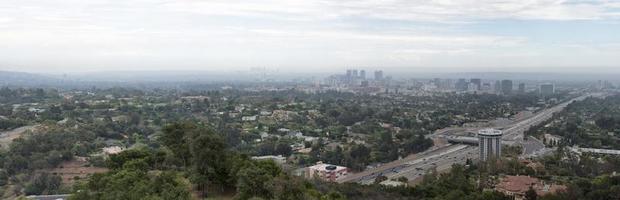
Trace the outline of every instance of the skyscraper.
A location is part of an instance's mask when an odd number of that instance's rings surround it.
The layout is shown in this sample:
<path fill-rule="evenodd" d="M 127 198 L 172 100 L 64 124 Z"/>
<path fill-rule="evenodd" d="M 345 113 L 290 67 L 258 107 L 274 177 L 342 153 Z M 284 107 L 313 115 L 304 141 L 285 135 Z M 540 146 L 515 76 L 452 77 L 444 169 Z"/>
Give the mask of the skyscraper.
<path fill-rule="evenodd" d="M 366 79 L 366 74 L 365 70 L 360 70 L 360 78 L 362 79 Z"/>
<path fill-rule="evenodd" d="M 518 86 L 518 92 L 521 93 L 525 93 L 525 83 L 520 83 Z"/>
<path fill-rule="evenodd" d="M 353 78 L 357 78 L 358 76 L 358 70 L 357 69 L 353 69 L 352 72 L 352 76 Z"/>
<path fill-rule="evenodd" d="M 487 92 L 492 90 L 491 83 L 484 83 L 483 82 L 482 87 L 481 89 Z"/>
<path fill-rule="evenodd" d="M 501 145 L 502 131 L 495 129 L 483 129 L 478 132 L 479 152 L 479 157 L 481 161 L 485 161 L 489 160 L 493 158 L 499 158 L 501 155 Z"/>
<path fill-rule="evenodd" d="M 541 84 L 540 87 L 540 91 L 541 95 L 546 96 L 554 94 L 554 89 L 555 91 L 554 85 L 549 83 L 545 83 L 547 84 Z"/>
<path fill-rule="evenodd" d="M 481 90 L 481 86 L 482 84 L 481 79 L 477 78 L 472 78 L 471 80 L 470 78 L 470 83 L 474 84 L 475 86 L 476 84 L 476 89 L 474 90 L 479 90 L 477 91 Z"/>
<path fill-rule="evenodd" d="M 513 89 L 513 85 L 512 80 L 502 80 L 501 84 L 501 88 L 502 94 L 506 94 L 505 95 L 511 94 Z"/>
<path fill-rule="evenodd" d="M 465 79 L 459 79 L 455 85 L 455 87 L 457 90 L 458 91 L 466 91 L 468 88 L 468 84 Z"/>
<path fill-rule="evenodd" d="M 374 76 L 375 80 L 379 81 L 383 80 L 383 72 L 382 70 L 378 70 L 374 72 Z"/>
<path fill-rule="evenodd" d="M 497 80 L 494 85 L 494 89 L 497 94 L 500 94 L 501 92 L 501 81 Z"/>

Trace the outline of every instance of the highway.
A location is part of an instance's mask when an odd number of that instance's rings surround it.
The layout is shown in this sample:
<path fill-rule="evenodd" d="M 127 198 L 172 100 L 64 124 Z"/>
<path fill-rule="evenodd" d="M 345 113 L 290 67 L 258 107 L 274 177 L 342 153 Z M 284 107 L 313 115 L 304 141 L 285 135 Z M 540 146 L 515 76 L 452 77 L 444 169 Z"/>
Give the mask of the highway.
<path fill-rule="evenodd" d="M 467 159 L 477 160 L 478 156 L 478 147 L 459 144 L 456 145 L 452 145 L 436 146 L 430 150 L 415 155 L 411 155 L 404 159 L 394 161 L 380 166 L 376 168 L 366 170 L 359 173 L 351 174 L 336 181 L 340 183 L 349 182 L 356 182 L 362 184 L 372 184 L 377 176 L 385 176 L 390 179 L 394 178 L 405 177 L 409 180 L 414 180 L 421 177 L 428 171 L 434 168 L 438 171 L 448 170 L 454 164 L 464 164 Z M 534 138 L 528 138 L 528 140 L 523 140 L 523 132 L 532 126 L 544 122 L 553 116 L 553 114 L 562 110 L 569 104 L 574 101 L 580 101 L 591 95 L 587 94 L 575 98 L 539 112 L 526 119 L 514 123 L 505 127 L 492 127 L 503 129 L 504 132 L 503 139 L 520 144 L 524 147 L 524 155 L 531 155 L 543 150 L 545 146 L 542 142 Z M 435 138 L 453 134 L 457 132 L 468 131 L 475 131 L 470 128 L 447 128 L 435 132 L 430 137 Z"/>
<path fill-rule="evenodd" d="M 536 125 L 550 119 L 553 115 L 555 113 L 563 110 L 566 106 L 574 101 L 580 101 L 590 96 L 594 96 L 591 94 L 587 94 L 572 99 L 565 102 L 559 104 L 555 106 L 536 113 L 531 117 L 524 120 L 518 122 L 509 126 L 505 129 L 503 129 L 504 134 L 502 139 L 509 140 L 518 140 L 523 139 L 523 132 L 530 128 L 531 126 Z M 600 93 L 595 95 L 601 95 Z"/>
<path fill-rule="evenodd" d="M 503 129 L 504 134 L 503 137 L 504 140 L 513 141 L 519 144 L 523 147 L 523 151 L 522 156 L 529 156 L 534 155 L 541 151 L 545 151 L 545 146 L 543 142 L 535 138 L 530 137 L 525 141 L 523 137 L 524 135 L 523 133 L 531 127 L 537 125 L 546 121 L 552 117 L 554 113 L 562 111 L 566 106 L 574 101 L 581 101 L 593 94 L 587 94 L 575 98 L 539 112 L 538 112 L 531 117 L 527 119 L 518 122 Z"/>
<path fill-rule="evenodd" d="M 477 147 L 474 147 L 466 145 L 448 145 L 434 150 L 418 154 L 414 157 L 408 158 L 387 163 L 379 167 L 355 174 L 350 175 L 336 181 L 341 183 L 346 182 L 356 182 L 362 184 L 372 184 L 377 177 L 382 175 L 390 178 L 406 177 L 411 181 L 424 175 L 424 173 L 436 167 L 438 171 L 447 169 L 454 164 L 458 163 L 463 164 L 466 162 L 467 158 L 475 159 L 477 156 Z"/>
<path fill-rule="evenodd" d="M 391 179 L 392 178 L 406 177 L 409 180 L 414 180 L 422 177 L 428 172 L 434 168 L 439 172 L 447 170 L 454 164 L 465 164 L 467 159 L 476 159 L 477 155 L 478 148 L 473 146 L 459 145 L 458 148 L 452 149 L 456 151 L 452 151 L 440 154 L 430 155 L 420 159 L 410 162 L 406 165 L 388 172 L 383 175 Z M 374 182 L 374 177 L 369 177 L 371 178 L 361 181 L 362 184 L 370 184 Z"/>

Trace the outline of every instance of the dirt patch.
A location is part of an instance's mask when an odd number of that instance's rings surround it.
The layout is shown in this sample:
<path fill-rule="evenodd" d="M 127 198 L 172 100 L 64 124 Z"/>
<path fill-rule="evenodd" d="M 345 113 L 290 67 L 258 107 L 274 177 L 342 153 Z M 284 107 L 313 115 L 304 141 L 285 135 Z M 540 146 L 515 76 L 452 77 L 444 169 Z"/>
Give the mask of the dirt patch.
<path fill-rule="evenodd" d="M 40 170 L 40 172 L 46 172 L 51 174 L 60 176 L 62 179 L 62 183 L 68 185 L 73 184 L 76 180 L 80 179 L 84 179 L 93 174 L 98 173 L 104 173 L 110 170 L 106 169 L 108 168 L 96 167 L 88 166 L 88 162 L 83 158 L 79 158 L 71 161 L 67 161 L 62 163 L 57 167 L 52 169 Z"/>
<path fill-rule="evenodd" d="M 40 126 L 36 125 L 32 125 L 30 126 L 26 126 L 7 131 L 1 132 L 0 133 L 0 148 L 4 148 L 4 149 L 8 148 L 11 142 L 15 139 L 21 137 L 21 135 L 27 131 L 31 131 L 35 130 Z"/>

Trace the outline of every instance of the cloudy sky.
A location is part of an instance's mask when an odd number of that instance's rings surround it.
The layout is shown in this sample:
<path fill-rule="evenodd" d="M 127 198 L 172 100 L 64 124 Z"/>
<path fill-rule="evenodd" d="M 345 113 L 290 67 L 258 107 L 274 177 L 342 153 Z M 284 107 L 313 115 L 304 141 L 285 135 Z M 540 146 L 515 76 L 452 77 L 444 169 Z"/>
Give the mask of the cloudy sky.
<path fill-rule="evenodd" d="M 387 70 L 482 71 L 565 71 L 620 70 L 620 0 L 244 0 L 0 0 L 0 70 L 52 72 L 138 70 L 245 70 L 251 67 L 265 67 L 289 71 L 334 71 L 349 67 L 382 68 Z"/>

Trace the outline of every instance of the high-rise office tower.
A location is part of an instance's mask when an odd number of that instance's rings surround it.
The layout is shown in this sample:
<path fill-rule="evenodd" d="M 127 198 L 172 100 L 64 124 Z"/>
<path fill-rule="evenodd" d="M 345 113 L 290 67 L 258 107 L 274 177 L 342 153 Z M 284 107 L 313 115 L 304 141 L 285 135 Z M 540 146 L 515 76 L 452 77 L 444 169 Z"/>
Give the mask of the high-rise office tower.
<path fill-rule="evenodd" d="M 460 79 L 456 82 L 455 87 L 457 90 L 458 91 L 466 91 L 468 88 L 468 84 L 465 79 Z"/>
<path fill-rule="evenodd" d="M 545 83 L 547 84 L 541 84 L 540 87 L 540 91 L 541 95 L 545 96 L 552 95 L 554 94 L 555 90 L 554 85 L 549 83 Z"/>
<path fill-rule="evenodd" d="M 382 80 L 383 80 L 383 71 L 379 70 L 378 70 L 374 72 L 374 76 L 375 80 L 379 81 Z"/>
<path fill-rule="evenodd" d="M 495 129 L 483 129 L 478 132 L 479 153 L 479 157 L 481 161 L 487 161 L 493 158 L 499 158 L 501 155 L 501 145 L 502 131 Z"/>
<path fill-rule="evenodd" d="M 513 85 L 512 80 L 502 80 L 501 84 L 501 88 L 502 94 L 506 94 L 505 95 L 511 94 L 513 89 Z"/>
<path fill-rule="evenodd" d="M 366 74 L 365 70 L 360 70 L 360 78 L 362 79 L 366 79 Z"/>
<path fill-rule="evenodd" d="M 525 83 L 520 83 L 518 86 L 518 92 L 521 93 L 525 93 Z"/>
<path fill-rule="evenodd" d="M 472 78 L 471 80 L 470 78 L 470 83 L 471 83 L 475 85 L 476 85 L 476 89 L 474 90 L 479 90 L 477 91 L 481 90 L 481 88 L 482 84 L 481 79 L 477 78 Z"/>
<path fill-rule="evenodd" d="M 483 83 L 482 86 L 482 90 L 487 91 L 487 92 L 492 90 L 491 83 Z"/>
<path fill-rule="evenodd" d="M 501 81 L 497 80 L 494 85 L 494 89 L 497 94 L 500 94 L 501 92 L 501 88 L 502 90 L 501 85 Z"/>
<path fill-rule="evenodd" d="M 368 87 L 369 85 L 369 81 L 368 80 L 364 80 L 362 81 L 361 82 L 361 87 Z"/>

